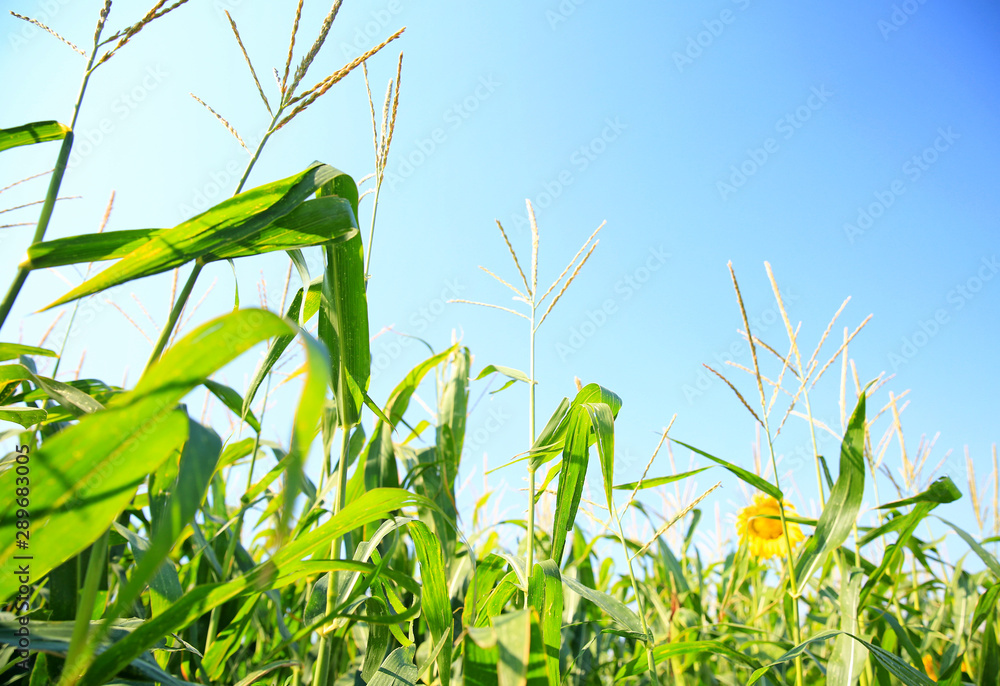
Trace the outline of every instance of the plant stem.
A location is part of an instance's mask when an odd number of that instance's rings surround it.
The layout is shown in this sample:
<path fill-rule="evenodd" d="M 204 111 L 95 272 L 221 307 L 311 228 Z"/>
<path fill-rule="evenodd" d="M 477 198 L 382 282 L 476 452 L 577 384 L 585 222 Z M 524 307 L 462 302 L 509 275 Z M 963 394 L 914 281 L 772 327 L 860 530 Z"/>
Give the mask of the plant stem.
<path fill-rule="evenodd" d="M 203 267 L 203 263 L 199 260 L 195 260 L 194 266 L 177 299 L 160 334 L 145 368 L 148 370 L 159 358 L 167 344 L 193 289 L 196 281 Z"/>
<path fill-rule="evenodd" d="M 146 365 L 146 370 L 157 360 L 168 343 L 182 311 L 186 304 L 204 265 L 198 258 L 189 277 L 177 299 L 162 330 L 152 353 Z M 244 171 L 232 196 L 240 193 L 266 142 L 274 131 L 274 127 L 283 108 L 279 108 L 266 132 L 262 137 Z"/>
<path fill-rule="evenodd" d="M 86 67 L 74 108 L 69 130 L 64 137 L 32 240 L 32 246 L 42 241 L 51 218 L 71 152 L 74 138 L 73 132 L 80 110 L 87 85 L 92 72 L 97 50 L 96 43 Z M 1 329 L 27 278 L 30 269 L 24 266 L 19 266 L 14 279 L 4 299 L 0 304 L 0 327 Z"/>
<path fill-rule="evenodd" d="M 619 536 L 627 563 L 629 575 L 638 607 L 638 612 L 643 630 L 646 635 L 645 641 L 647 648 L 647 663 L 652 683 L 658 686 L 659 682 L 656 670 L 656 663 L 653 654 L 653 639 L 646 620 L 644 608 L 632 562 L 632 558 L 627 547 L 621 521 L 621 520 L 612 501 L 612 516 L 616 522 Z"/>
<path fill-rule="evenodd" d="M 529 450 L 535 439 L 535 313 L 534 293 L 532 296 L 529 341 Z M 536 488 L 535 475 L 536 470 L 528 460 L 528 495 L 529 499 L 527 533 L 527 576 L 531 576 L 534 562 L 535 492 Z M 525 597 L 525 609 L 529 606 L 526 592 Z"/>
<path fill-rule="evenodd" d="M 341 510 L 346 499 L 347 474 L 346 465 L 349 454 L 350 438 L 350 426 L 343 426 L 340 458 L 337 470 L 337 490 L 332 509 L 332 516 L 336 516 Z M 329 633 L 323 633 L 318 648 L 318 656 L 315 664 L 313 683 L 318 685 L 329 683 L 334 644 L 329 637 Z M 334 572 L 329 572 L 327 578 L 326 611 L 330 612 L 332 606 L 336 601 L 336 586 Z M 331 543 L 330 555 L 331 559 L 338 559 L 341 538 L 337 537 Z M 349 555 L 349 551 L 345 551 L 345 557 Z M 331 626 L 327 631 L 333 631 Z"/>
<path fill-rule="evenodd" d="M 376 183 L 373 195 L 373 204 L 370 229 L 369 238 L 365 259 L 365 266 L 364 273 L 366 286 L 369 275 L 369 271 L 372 251 L 377 209 L 382 179 L 380 175 L 376 174 Z"/>
<path fill-rule="evenodd" d="M 76 672 L 75 665 L 83 654 L 90 634 L 91 621 L 101 580 L 107 569 L 108 561 L 107 557 L 109 536 L 107 529 L 92 546 L 83 588 L 78 607 L 66 660 L 66 673 L 69 677 Z"/>

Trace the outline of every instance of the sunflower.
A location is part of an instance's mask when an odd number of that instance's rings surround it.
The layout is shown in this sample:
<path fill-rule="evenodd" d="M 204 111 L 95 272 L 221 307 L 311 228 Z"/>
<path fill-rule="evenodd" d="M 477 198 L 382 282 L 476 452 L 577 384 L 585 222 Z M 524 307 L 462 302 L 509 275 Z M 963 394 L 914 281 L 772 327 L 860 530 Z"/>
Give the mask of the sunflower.
<path fill-rule="evenodd" d="M 933 656 L 929 654 L 925 654 L 922 659 L 922 663 L 925 671 L 931 680 L 936 682 L 938 679 L 938 675 Z"/>
<path fill-rule="evenodd" d="M 785 554 L 785 543 L 780 518 L 780 505 L 774 497 L 759 492 L 754 495 L 752 503 L 740 511 L 737 518 L 736 528 L 742 542 L 747 542 L 752 555 L 759 558 L 768 558 Z M 786 522 L 789 542 L 793 547 L 805 537 L 797 523 Z M 786 516 L 795 516 L 795 510 L 786 504 L 784 512 Z"/>

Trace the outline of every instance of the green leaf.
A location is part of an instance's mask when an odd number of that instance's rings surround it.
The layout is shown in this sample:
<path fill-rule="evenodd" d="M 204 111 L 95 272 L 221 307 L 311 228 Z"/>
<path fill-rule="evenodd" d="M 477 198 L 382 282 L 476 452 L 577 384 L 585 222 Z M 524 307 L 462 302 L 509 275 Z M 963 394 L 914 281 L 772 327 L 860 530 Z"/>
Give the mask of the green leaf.
<path fill-rule="evenodd" d="M 969 630 L 970 635 L 974 634 L 980 625 L 996 612 L 997 604 L 1000 597 L 1000 582 L 990 587 L 979 599 L 977 603 Z"/>
<path fill-rule="evenodd" d="M 718 641 L 706 640 L 704 641 L 691 641 L 671 642 L 658 645 L 653 648 L 653 655 L 656 663 L 660 663 L 669 659 L 689 655 L 698 655 L 721 656 L 734 663 L 753 669 L 759 669 L 761 665 L 757 661 Z M 648 672 L 648 661 L 644 652 L 627 664 L 620 668 L 615 677 L 615 682 Z"/>
<path fill-rule="evenodd" d="M 48 413 L 42 409 L 20 406 L 0 405 L 0 420 L 3 420 L 19 424 L 26 429 L 44 420 Z"/>
<path fill-rule="evenodd" d="M 497 616 L 492 623 L 496 634 L 499 657 L 497 671 L 499 686 L 524 686 L 527 682 L 527 678 L 531 646 L 530 642 L 531 628 L 530 614 L 528 610 L 524 609 Z"/>
<path fill-rule="evenodd" d="M 284 351 L 294 338 L 294 334 L 290 333 L 277 337 L 272 341 L 264 358 L 258 366 L 245 394 L 243 406 L 240 413 L 248 412 L 261 383 L 276 363 Z M 299 289 L 293 298 L 285 315 L 290 321 L 297 322 L 303 325 L 315 315 L 320 306 L 322 285 L 322 277 L 318 277 L 309 284 L 303 306 L 303 288 Z"/>
<path fill-rule="evenodd" d="M 496 365 L 487 365 L 474 380 L 480 380 L 491 374 L 498 373 L 508 378 L 508 381 L 498 389 L 491 391 L 491 394 L 496 394 L 508 388 L 519 380 L 529 384 L 531 383 L 530 378 L 522 371 L 508 367 Z"/>
<path fill-rule="evenodd" d="M 848 582 L 843 585 L 840 591 L 840 628 L 844 633 L 836 637 L 834 647 L 827 665 L 827 686 L 852 686 L 857 683 L 864 668 L 867 657 L 867 650 L 848 635 L 860 633 L 858 618 L 858 600 L 863 574 L 859 571 L 854 571 L 849 574 Z"/>
<path fill-rule="evenodd" d="M 745 482 L 780 501 L 783 501 L 783 494 L 775 485 L 770 483 L 761 477 L 722 459 L 709 454 L 701 450 L 676 439 L 670 438 L 670 440 L 677 444 L 685 447 L 722 466 Z"/>
<path fill-rule="evenodd" d="M 591 383 L 582 388 L 572 402 L 564 398 L 530 449 L 530 467 L 536 470 L 540 466 L 557 455 L 564 447 L 566 437 L 569 431 L 572 411 L 582 405 L 603 403 L 610 407 L 612 415 L 616 417 L 622 405 L 621 397 L 596 383 Z"/>
<path fill-rule="evenodd" d="M 614 490 L 628 490 L 630 491 L 638 486 L 638 490 L 644 490 L 675 482 L 689 477 L 712 468 L 709 466 L 673 475 L 649 479 L 645 479 L 640 482 L 633 482 L 614 486 Z"/>
<path fill-rule="evenodd" d="M 361 670 L 361 677 L 366 683 L 370 682 L 383 662 L 390 643 L 391 634 L 388 625 L 369 623 L 367 640 L 364 645 L 365 649 L 365 654 Z M 389 617 L 386 604 L 379 597 L 370 597 L 365 600 L 366 616 Z"/>
<path fill-rule="evenodd" d="M 398 489 L 378 489 L 363 494 L 321 525 L 284 544 L 271 559 L 255 567 L 251 571 L 228 582 L 199 585 L 186 593 L 161 615 L 145 622 L 129 635 L 98 655 L 79 682 L 80 686 L 98 686 L 139 656 L 163 636 L 181 629 L 213 609 L 234 598 L 266 589 L 276 589 L 317 573 L 342 570 L 371 572 L 375 568 L 370 564 L 344 560 L 306 560 L 309 556 L 328 551 L 331 541 L 358 527 L 387 516 L 393 511 L 409 506 L 430 504 L 427 498 Z M 382 573 L 397 582 L 411 586 L 411 591 L 419 592 L 419 587 L 406 581 L 407 577 L 385 568 Z"/>
<path fill-rule="evenodd" d="M 360 419 L 360 412 L 369 383 L 371 364 L 363 246 L 360 233 L 345 242 L 325 246 L 326 269 L 324 274 L 318 333 L 329 352 L 331 363 L 331 385 L 336 399 L 339 423 L 343 427 L 355 426 Z M 342 198 L 357 209 L 357 189 L 351 177 L 331 168 L 333 174 L 318 190 L 318 196 Z"/>
<path fill-rule="evenodd" d="M 549 686 L 558 686 L 560 682 L 560 651 L 562 643 L 561 631 L 562 627 L 563 599 L 562 581 L 558 566 L 551 560 L 545 560 L 535 565 L 528 589 L 528 601 L 540 619 L 541 636 L 543 644 L 542 649 Z"/>
<path fill-rule="evenodd" d="M 953 529 L 969 546 L 991 571 L 995 578 L 1000 579 L 1000 562 L 991 554 L 982 547 L 972 536 L 956 525 L 951 522 L 940 517 L 938 519 Z"/>
<path fill-rule="evenodd" d="M 949 477 L 945 476 L 937 479 L 924 491 L 912 497 L 879 506 L 878 509 L 899 508 L 923 502 L 939 504 L 946 504 L 958 500 L 962 494 Z"/>
<path fill-rule="evenodd" d="M 226 250 L 237 244 L 259 237 L 265 228 L 291 212 L 338 172 L 327 165 L 318 164 L 297 175 L 246 191 L 169 230 L 153 235 L 112 266 L 86 281 L 43 309 L 48 309 L 129 281 L 170 270 L 196 259 L 210 260 L 230 257 Z M 351 219 L 349 213 L 340 212 L 339 217 Z"/>
<path fill-rule="evenodd" d="M 640 635 L 645 635 L 640 618 L 629 608 L 620 601 L 609 595 L 585 586 L 577 580 L 567 576 L 562 576 L 563 583 L 576 593 L 597 605 L 612 619 L 628 631 Z"/>
<path fill-rule="evenodd" d="M 983 648 L 978 663 L 978 678 L 977 683 L 981 686 L 1000 686 L 1000 644 L 998 640 L 996 610 L 987 620 L 982 639 Z"/>
<path fill-rule="evenodd" d="M 569 422 L 564 443 L 553 523 L 551 557 L 558 565 L 562 559 L 567 533 L 572 529 L 581 498 L 589 460 L 589 438 L 591 430 L 591 420 L 589 414 L 581 408 L 573 408 L 568 415 Z"/>
<path fill-rule="evenodd" d="M 422 603 L 424 615 L 431 634 L 432 639 L 435 643 L 445 638 L 450 646 L 453 623 L 446 576 L 440 542 L 431 532 L 428 526 L 420 521 L 412 521 L 410 525 L 410 532 L 420 565 L 420 573 L 423 589 Z M 451 649 L 441 651 L 438 660 L 439 676 L 442 686 L 448 686 L 451 670 Z"/>
<path fill-rule="evenodd" d="M 319 198 L 305 201 L 290 212 L 265 226 L 258 232 L 240 240 L 202 251 L 200 247 L 191 259 L 198 258 L 204 263 L 247 257 L 281 250 L 294 251 L 307 247 L 346 240 L 357 234 L 349 205 L 338 198 Z M 168 241 L 172 239 L 169 232 L 181 228 L 184 224 L 172 229 L 137 229 L 78 235 L 38 243 L 28 247 L 27 258 L 21 266 L 33 270 L 125 258 L 152 240 Z"/>
<path fill-rule="evenodd" d="M 78 424 L 64 430 L 46 442 L 42 450 L 30 456 L 32 522 L 30 545 L 33 578 L 40 578 L 58 565 L 76 555 L 98 538 L 126 506 L 146 475 L 181 447 L 187 436 L 187 418 L 183 412 L 152 406 L 151 402 L 138 402 L 125 407 L 88 416 Z M 0 517 L 0 565 L 12 565 L 19 551 L 15 547 L 15 508 L 8 508 Z M 17 589 L 16 576 L 0 577 L 0 598 L 9 598 Z M 0 475 L 0 487 L 14 493 L 15 469 Z"/>
<path fill-rule="evenodd" d="M 188 436 L 188 422 L 185 413 L 174 410 L 178 402 L 197 385 L 258 342 L 291 330 L 290 326 L 279 317 L 266 311 L 250 309 L 228 314 L 203 325 L 168 349 L 157 363 L 147 370 L 132 392 L 116 395 L 106 409 L 83 417 L 79 423 L 64 430 L 46 442 L 42 450 L 32 455 L 33 573 L 39 578 L 92 543 L 123 510 L 143 479 L 183 445 Z M 16 551 L 14 509 L 0 513 L 0 565 L 8 564 Z M 0 598 L 7 598 L 17 587 L 14 576 L 0 578 Z M 0 476 L 0 487 L 13 493 L 15 473 L 13 469 Z M 309 377 L 325 384 L 321 371 L 324 365 L 313 363 Z"/>
<path fill-rule="evenodd" d="M 395 649 L 383 662 L 369 682 L 367 686 L 415 686 L 418 679 L 418 671 L 414 661 L 414 654 L 415 650 L 412 645 Z"/>
<path fill-rule="evenodd" d="M 832 637 L 842 634 L 846 635 L 863 645 L 877 662 L 895 676 L 907 686 L 931 686 L 935 684 L 927 676 L 906 663 L 899 657 L 852 634 L 835 630 L 820 633 L 795 647 L 770 664 L 755 671 L 748 682 L 750 686 L 764 676 L 772 667 L 789 661 L 805 652 L 808 646 L 813 643 L 827 640 Z"/>
<path fill-rule="evenodd" d="M 864 494 L 865 478 L 864 451 L 866 427 L 866 394 L 862 391 L 849 421 L 841 447 L 839 473 L 813 534 L 806 542 L 795 564 L 795 577 L 799 588 L 792 591 L 796 598 L 800 590 L 806 588 L 815 570 L 822 566 L 830 552 L 839 548 L 847 538 L 856 523 Z"/>
<path fill-rule="evenodd" d="M 0 361 L 4 361 L 17 358 L 22 355 L 29 356 L 35 356 L 58 357 L 57 353 L 47 349 L 11 343 L 0 343 Z"/>
<path fill-rule="evenodd" d="M 244 419 L 249 426 L 259 433 L 261 429 L 260 425 L 254 414 L 248 408 L 244 417 L 243 413 L 244 401 L 237 391 L 226 385 L 209 379 L 204 384 L 207 389 L 221 401 L 229 409 L 235 414 Z"/>
<path fill-rule="evenodd" d="M 51 120 L 31 123 L 16 127 L 5 129 L 0 129 L 0 151 L 26 145 L 61 140 L 66 137 L 67 133 L 71 132 L 70 128 L 56 121 Z"/>
<path fill-rule="evenodd" d="M 161 562 L 158 567 L 154 566 L 155 572 L 148 580 L 150 592 L 150 606 L 154 616 L 161 614 L 169 605 L 183 595 L 183 590 L 176 570 L 170 562 Z M 150 550 L 150 545 L 149 541 L 117 522 L 113 522 L 113 528 L 127 540 L 137 564 L 141 566 Z M 137 585 L 134 581 L 130 581 L 130 585 Z M 139 585 L 140 592 L 145 583 Z M 147 563 L 147 567 L 154 563 Z"/>

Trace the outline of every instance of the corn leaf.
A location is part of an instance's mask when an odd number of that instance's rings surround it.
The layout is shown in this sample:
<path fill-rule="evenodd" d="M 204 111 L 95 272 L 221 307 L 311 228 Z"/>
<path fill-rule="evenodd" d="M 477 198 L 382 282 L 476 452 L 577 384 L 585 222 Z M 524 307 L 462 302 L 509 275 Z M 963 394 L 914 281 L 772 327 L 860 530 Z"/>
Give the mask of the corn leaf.
<path fill-rule="evenodd" d="M 294 210 L 319 188 L 339 173 L 328 165 L 316 164 L 302 173 L 243 192 L 172 229 L 154 234 L 113 265 L 83 283 L 45 308 L 51 308 L 132 280 L 167 271 L 196 259 L 220 259 L 228 248 L 259 237 L 266 228 Z M 336 216 L 339 222 L 349 221 L 352 216 L 341 207 Z M 356 221 L 350 228 L 356 228 Z"/>
<path fill-rule="evenodd" d="M 864 450 L 866 427 L 866 394 L 862 392 L 848 423 L 847 429 L 841 446 L 839 474 L 812 536 L 807 541 L 796 563 L 795 577 L 800 588 L 792 590 L 795 595 L 800 589 L 805 588 L 813 574 L 825 561 L 830 552 L 838 548 L 846 540 L 857 520 L 864 494 L 865 478 Z"/>
<path fill-rule="evenodd" d="M 4 129 L 0 129 L 0 151 L 2 151 L 16 147 L 33 144 L 60 140 L 72 132 L 70 128 L 56 121 L 49 120 L 30 123 L 16 127 Z"/>

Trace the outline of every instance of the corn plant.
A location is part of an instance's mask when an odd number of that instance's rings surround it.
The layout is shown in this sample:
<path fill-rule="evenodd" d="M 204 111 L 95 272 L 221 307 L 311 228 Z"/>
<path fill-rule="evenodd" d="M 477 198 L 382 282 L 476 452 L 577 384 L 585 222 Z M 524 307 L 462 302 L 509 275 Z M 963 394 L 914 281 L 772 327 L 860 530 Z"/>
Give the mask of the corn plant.
<path fill-rule="evenodd" d="M 371 334 L 367 297 L 376 214 L 400 100 L 401 54 L 378 121 L 368 86 L 375 158 L 373 174 L 360 180 L 320 161 L 281 179 L 248 186 L 256 162 L 275 133 L 354 70 L 363 72 L 399 31 L 307 89 L 301 87 L 339 12 L 337 0 L 293 70 L 303 1 L 297 2 L 283 71 L 275 67 L 277 94 L 263 86 L 232 15 L 229 24 L 270 122 L 231 197 L 174 227 L 115 231 L 99 231 L 46 241 L 89 79 L 142 31 L 186 3 L 159 1 L 142 17 L 110 34 L 111 1 L 101 8 L 89 52 L 42 26 L 88 60 L 69 125 L 50 120 L 0 130 L 0 149 L 53 142 L 60 146 L 34 233 L 0 308 L 0 338 L 10 338 L 9 314 L 33 270 L 88 264 L 84 281 L 47 306 L 76 311 L 85 298 L 148 276 L 189 268 L 140 378 L 130 388 L 95 379 L 57 380 L 64 350 L 0 341 L 0 437 L 10 448 L 0 461 L 0 680 L 13 684 L 417 685 L 762 684 L 1000 684 L 998 468 L 993 450 L 992 496 L 969 468 L 968 495 L 980 533 L 974 535 L 935 513 L 963 497 L 956 484 L 928 469 L 933 440 L 908 451 L 901 417 L 905 408 L 882 375 L 863 384 L 848 348 L 868 320 L 845 332 L 832 355 L 823 351 L 846 300 L 806 359 L 770 265 L 765 265 L 788 340 L 780 349 L 754 335 L 733 266 L 729 271 L 752 366 L 715 370 L 759 428 L 754 466 L 710 454 L 664 429 L 638 481 L 616 477 L 615 427 L 625 400 L 598 383 L 577 383 L 536 431 L 536 333 L 596 248 L 596 230 L 544 294 L 538 287 L 539 232 L 531 207 L 532 255 L 528 272 L 500 226 L 523 288 L 490 271 L 527 309 L 499 308 L 529 321 L 527 374 L 505 359 L 474 372 L 474 356 L 460 341 L 434 348 L 383 399 L 370 396 Z M 528 487 L 524 514 L 506 522 L 524 533 L 512 549 L 505 548 L 481 498 L 470 521 L 460 512 L 459 491 L 472 389 L 498 375 L 526 385 L 529 441 L 510 461 L 526 467 Z M 185 333 L 182 316 L 205 264 L 282 251 L 290 261 L 278 311 L 241 306 Z M 805 421 L 820 504 L 818 517 L 803 516 L 795 507 L 778 461 L 787 421 Z M 274 371 L 290 358 L 299 363 L 300 394 L 283 444 L 263 438 Z M 710 533 L 703 501 L 716 487 L 696 489 L 695 478 L 709 469 L 730 474 L 747 492 L 747 505 Z M 810 399 L 820 378 L 840 364 L 840 428 L 818 421 Z M 238 428 L 229 432 L 192 414 L 187 405 L 195 391 L 217 397 Z M 218 371 L 260 344 L 265 355 L 244 389 L 223 384 Z M 596 454 L 602 504 L 584 498 L 589 461 Z M 968 551 L 954 563 L 945 552 L 942 531 L 955 533 Z M 311 276 L 302 250 L 322 251 L 322 273 Z M 820 454 L 820 432 L 837 436 L 838 455 Z M 551 523 L 535 516 L 543 496 L 554 500 Z M 413 400 L 429 388 L 433 395 L 424 418 Z M 674 448 L 692 455 L 691 469 L 676 469 Z M 198 98 L 232 136 L 244 140 L 228 121 Z M 878 503 L 873 515 L 862 507 L 870 490 Z M 891 484 L 898 497 L 880 498 L 879 484 Z M 302 287 L 291 289 L 293 267 Z M 626 514 L 644 525 L 626 527 Z"/>

